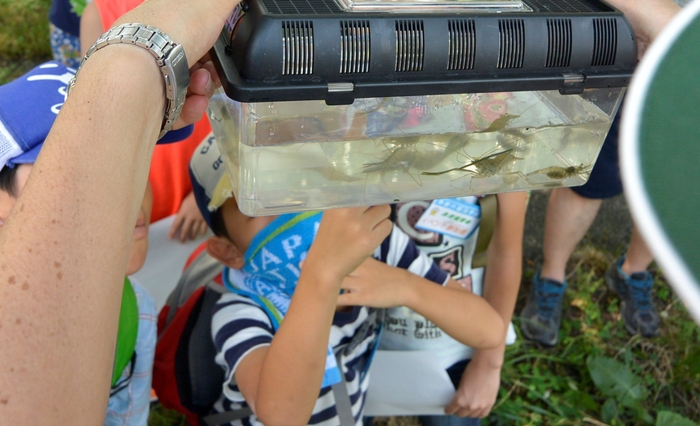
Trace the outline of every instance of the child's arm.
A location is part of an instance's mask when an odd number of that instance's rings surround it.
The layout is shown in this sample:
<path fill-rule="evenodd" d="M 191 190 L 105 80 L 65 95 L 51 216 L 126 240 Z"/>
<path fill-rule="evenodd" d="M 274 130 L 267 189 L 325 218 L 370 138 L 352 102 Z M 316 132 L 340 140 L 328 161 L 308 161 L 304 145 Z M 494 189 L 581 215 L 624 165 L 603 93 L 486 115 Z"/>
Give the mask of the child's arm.
<path fill-rule="evenodd" d="M 464 289 L 455 281 L 450 278 L 446 285 L 442 286 L 407 270 L 391 266 L 374 259 L 368 259 L 343 281 L 343 289 L 349 291 L 338 298 L 338 305 L 362 305 L 380 307 L 406 306 L 425 317 L 458 341 L 475 348 L 493 348 L 502 343 L 505 338 L 506 329 L 500 316 L 484 299 Z"/>
<path fill-rule="evenodd" d="M 489 245 L 487 265 L 485 272 L 483 297 L 500 315 L 506 325 L 510 324 L 521 280 L 522 244 L 527 198 L 527 193 L 498 194 L 497 220 L 493 237 Z M 446 409 L 446 414 L 482 418 L 489 414 L 496 400 L 500 384 L 500 373 L 504 359 L 505 341 L 501 340 L 496 348 L 477 350 L 464 372 L 455 396 Z"/>
<path fill-rule="evenodd" d="M 375 250 L 391 230 L 392 225 L 388 218 L 390 209 L 387 205 L 368 208 L 355 208 L 332 210 L 325 212 L 316 238 L 304 262 L 300 277 L 288 311 L 270 346 L 259 348 L 244 357 L 236 369 L 235 376 L 238 385 L 246 400 L 265 425 L 304 425 L 308 422 L 319 394 L 325 368 L 331 326 L 336 307 L 341 284 L 344 278 Z"/>
<path fill-rule="evenodd" d="M 80 45 L 81 55 L 84 56 L 92 45 L 104 32 L 99 10 L 96 3 L 93 1 L 86 5 L 80 20 Z"/>

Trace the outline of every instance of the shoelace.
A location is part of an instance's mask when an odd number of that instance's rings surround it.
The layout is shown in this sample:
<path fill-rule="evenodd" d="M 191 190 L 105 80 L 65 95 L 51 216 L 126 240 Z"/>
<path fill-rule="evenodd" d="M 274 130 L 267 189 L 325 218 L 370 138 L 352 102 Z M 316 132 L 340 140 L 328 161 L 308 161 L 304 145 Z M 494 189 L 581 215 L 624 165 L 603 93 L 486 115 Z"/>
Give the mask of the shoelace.
<path fill-rule="evenodd" d="M 652 309 L 651 292 L 653 283 L 645 276 L 641 279 L 633 276 L 638 274 L 633 274 L 633 275 L 628 286 L 631 295 L 637 307 L 641 311 L 648 311 Z"/>
<path fill-rule="evenodd" d="M 564 287 L 549 283 L 547 281 L 543 281 L 540 289 L 536 291 L 537 302 L 537 314 L 545 320 L 549 320 L 556 310 L 561 302 L 564 292 Z"/>

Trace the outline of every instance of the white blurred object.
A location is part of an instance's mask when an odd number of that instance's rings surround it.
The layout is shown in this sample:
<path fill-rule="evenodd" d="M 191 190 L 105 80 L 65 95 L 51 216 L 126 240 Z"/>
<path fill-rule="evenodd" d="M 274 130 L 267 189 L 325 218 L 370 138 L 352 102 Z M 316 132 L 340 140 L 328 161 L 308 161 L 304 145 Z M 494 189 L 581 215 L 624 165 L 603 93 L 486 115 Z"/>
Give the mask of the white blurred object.
<path fill-rule="evenodd" d="M 365 403 L 365 415 L 370 416 L 436 415 L 443 415 L 445 406 L 449 403 L 454 395 L 455 391 L 447 373 L 436 360 L 436 355 L 429 351 L 386 351 L 382 350 L 376 352 L 370 368 L 370 384 Z"/>

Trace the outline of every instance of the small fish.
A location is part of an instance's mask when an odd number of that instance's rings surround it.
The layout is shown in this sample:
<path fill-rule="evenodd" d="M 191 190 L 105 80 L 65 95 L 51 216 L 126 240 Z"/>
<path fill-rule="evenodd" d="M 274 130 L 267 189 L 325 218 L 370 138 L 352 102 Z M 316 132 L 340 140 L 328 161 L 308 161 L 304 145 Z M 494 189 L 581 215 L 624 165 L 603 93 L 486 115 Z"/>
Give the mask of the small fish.
<path fill-rule="evenodd" d="M 432 176 L 436 176 L 456 171 L 463 171 L 472 173 L 480 177 L 485 177 L 492 176 L 498 173 L 508 160 L 512 160 L 513 161 L 523 159 L 518 157 L 514 157 L 512 148 L 489 155 L 480 158 L 472 161 L 466 165 L 439 172 L 421 172 L 422 175 Z M 475 169 L 474 171 L 466 170 L 471 167 Z"/>
<path fill-rule="evenodd" d="M 519 115 L 515 115 L 506 113 L 502 115 L 491 123 L 488 128 L 475 133 L 487 133 L 499 131 L 503 129 L 513 120 L 521 116 Z"/>
<path fill-rule="evenodd" d="M 534 171 L 535 172 L 528 173 L 527 177 L 528 176 L 536 174 L 543 174 L 552 179 L 566 179 L 575 175 L 587 172 L 591 169 L 592 165 L 585 165 L 581 164 L 578 166 L 572 166 L 566 167 L 556 166 L 552 166 Z"/>

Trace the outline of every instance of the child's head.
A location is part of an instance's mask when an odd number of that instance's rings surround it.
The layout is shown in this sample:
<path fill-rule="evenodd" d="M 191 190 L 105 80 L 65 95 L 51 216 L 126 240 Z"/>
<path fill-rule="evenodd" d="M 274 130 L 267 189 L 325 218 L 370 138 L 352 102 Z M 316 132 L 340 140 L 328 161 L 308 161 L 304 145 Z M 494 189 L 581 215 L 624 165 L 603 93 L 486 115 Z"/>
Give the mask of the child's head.
<path fill-rule="evenodd" d="M 247 216 L 240 211 L 234 197 L 230 180 L 225 171 L 225 167 L 213 135 L 211 135 L 198 146 L 193 155 L 190 164 L 190 176 L 192 181 L 193 191 L 198 207 L 209 227 L 215 235 L 207 241 L 208 252 L 214 257 L 226 265 L 233 268 L 242 268 L 244 261 L 244 255 L 255 235 L 273 221 L 278 216 L 251 217 Z"/>
<path fill-rule="evenodd" d="M 26 184 L 46 137 L 65 99 L 66 87 L 73 75 L 74 71 L 57 62 L 48 62 L 37 67 L 28 73 L 10 83 L 0 86 L 0 231 L 11 210 Z M 126 274 L 137 272 L 144 264 L 148 246 L 148 229 L 152 200 L 152 192 L 148 185 L 139 213 L 139 217 L 133 233 Z"/>
<path fill-rule="evenodd" d="M 48 62 L 38 66 L 26 74 L 7 84 L 0 86 L 0 223 L 4 223 L 16 199 L 24 186 L 45 140 L 65 99 L 67 84 L 74 75 L 74 71 L 58 62 Z"/>

